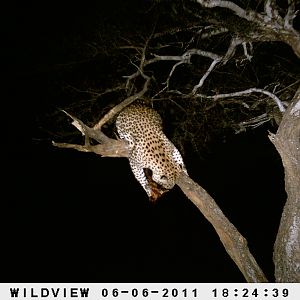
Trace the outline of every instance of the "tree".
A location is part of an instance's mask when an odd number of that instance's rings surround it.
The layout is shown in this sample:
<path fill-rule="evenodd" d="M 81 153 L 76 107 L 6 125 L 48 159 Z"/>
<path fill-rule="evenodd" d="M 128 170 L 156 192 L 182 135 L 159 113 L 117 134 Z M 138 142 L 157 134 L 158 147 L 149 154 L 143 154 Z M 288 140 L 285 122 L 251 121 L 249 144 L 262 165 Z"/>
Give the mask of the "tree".
<path fill-rule="evenodd" d="M 274 250 L 275 277 L 277 282 L 300 282 L 300 205 L 299 201 L 300 197 L 300 101 L 299 66 L 296 66 L 287 80 L 286 73 L 278 74 L 278 66 L 268 65 L 265 70 L 273 74 L 262 75 L 254 84 L 248 73 L 254 65 L 259 68 L 256 58 L 261 42 L 278 42 L 288 44 L 287 52 L 293 51 L 295 60 L 299 65 L 300 49 L 300 36 L 295 19 L 299 3 L 292 1 L 280 4 L 270 0 L 253 7 L 251 2 L 239 5 L 232 1 L 199 0 L 167 3 L 163 1 L 154 1 L 154 8 L 168 6 L 172 13 L 168 23 L 153 28 L 141 45 L 135 41 L 121 47 L 128 57 L 131 65 L 128 69 L 133 71 L 118 85 L 102 91 L 88 88 L 84 92 L 96 98 L 112 93 L 123 91 L 126 96 L 120 103 L 116 104 L 92 127 L 87 126 L 80 119 L 65 111 L 67 115 L 73 119 L 73 124 L 85 137 L 85 145 L 52 142 L 54 146 L 74 149 L 85 152 L 93 152 L 102 156 L 119 157 L 128 157 L 128 150 L 125 142 L 108 137 L 103 131 L 103 125 L 112 120 L 124 107 L 141 98 L 148 99 L 152 102 L 159 100 L 171 100 L 188 112 L 192 119 L 193 111 L 198 110 L 198 115 L 210 115 L 206 119 L 220 123 L 219 130 L 231 128 L 238 133 L 271 121 L 279 124 L 277 133 L 268 135 L 281 156 L 285 171 L 285 182 L 287 198 Z M 210 195 L 187 175 L 183 174 L 176 183 L 185 194 L 197 207 L 214 227 L 228 253 L 237 265 L 248 282 L 264 282 L 268 280 L 248 249 L 246 240 L 228 220 Z M 94 57 L 101 52 L 101 44 L 93 43 Z M 217 107 L 226 107 L 230 114 L 213 110 Z M 224 79 L 224 72 L 239 80 L 238 84 L 229 78 Z M 237 75 L 243 67 L 243 75 L 248 78 L 242 78 Z M 90 139 L 95 140 L 98 144 L 91 144 Z M 178 134 L 186 139 L 188 135 Z M 177 143 L 185 144 L 178 138 Z M 259 76 L 257 70 L 254 76 Z"/>

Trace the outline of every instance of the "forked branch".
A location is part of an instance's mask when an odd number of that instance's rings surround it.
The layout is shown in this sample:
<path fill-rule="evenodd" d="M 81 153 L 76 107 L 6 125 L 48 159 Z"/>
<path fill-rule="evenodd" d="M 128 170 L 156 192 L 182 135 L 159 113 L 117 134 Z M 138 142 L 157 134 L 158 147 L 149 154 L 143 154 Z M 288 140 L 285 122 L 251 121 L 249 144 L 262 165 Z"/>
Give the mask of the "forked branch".
<path fill-rule="evenodd" d="M 196 183 L 188 176 L 182 173 L 180 177 L 177 181 L 177 184 L 185 194 L 197 207 L 215 229 L 223 244 L 227 252 L 241 271 L 248 282 L 267 282 L 266 278 L 248 249 L 246 240 L 238 231 L 235 227 L 225 216 L 212 197 L 200 186 Z M 118 140 L 112 139 L 103 134 L 100 129 L 91 128 L 87 126 L 79 119 L 65 112 L 70 117 L 73 119 L 72 124 L 86 136 L 85 141 L 85 145 L 78 145 L 63 143 L 57 143 L 53 142 L 54 146 L 62 148 L 70 148 L 84 152 L 93 152 L 99 155 L 113 157 L 128 157 L 129 153 L 128 150 L 127 143 L 122 140 Z M 89 138 L 92 138 L 100 143 L 97 145 L 90 145 Z"/>
<path fill-rule="evenodd" d="M 294 1 L 288 0 L 288 10 L 283 18 L 279 13 L 276 5 L 276 1 L 270 0 L 266 0 L 265 3 L 264 13 L 260 13 L 250 9 L 244 9 L 236 4 L 232 1 L 218 0 L 197 0 L 198 3 L 203 6 L 209 8 L 213 8 L 218 7 L 227 9 L 231 11 L 239 17 L 255 25 L 252 31 L 248 32 L 247 41 L 281 41 L 291 46 L 295 54 L 300 58 L 300 35 L 298 31 L 293 28 L 293 20 L 296 15 Z"/>

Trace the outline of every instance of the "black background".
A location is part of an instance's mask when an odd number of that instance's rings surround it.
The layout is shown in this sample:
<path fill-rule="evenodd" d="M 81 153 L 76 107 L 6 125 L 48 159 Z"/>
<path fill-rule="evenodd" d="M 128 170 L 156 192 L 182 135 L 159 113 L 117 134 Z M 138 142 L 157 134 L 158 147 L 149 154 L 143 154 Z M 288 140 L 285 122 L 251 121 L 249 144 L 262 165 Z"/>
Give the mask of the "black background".
<path fill-rule="evenodd" d="M 127 25 L 126 31 L 135 31 L 134 15 L 143 8 L 133 2 L 116 8 L 116 3 L 108 2 L 103 5 L 74 4 L 66 5 L 46 4 L 16 6 L 7 8 L 6 31 L 5 56 L 2 61 L 7 68 L 7 77 L 13 79 L 9 92 L 14 101 L 4 117 L 9 120 L 10 140 L 5 140 L 6 151 L 3 187 L 6 193 L 2 200 L 3 240 L 1 244 L 3 261 L 1 272 L 2 282 L 220 282 L 243 282 L 244 278 L 226 252 L 213 228 L 177 186 L 154 206 L 150 205 L 146 195 L 133 176 L 126 159 L 116 158 L 100 158 L 95 155 L 54 148 L 51 144 L 52 137 L 39 140 L 40 126 L 35 120 L 43 118 L 53 107 L 64 107 L 53 96 L 48 76 L 52 78 L 56 71 L 44 71 L 50 66 L 65 62 L 65 56 L 70 55 L 67 43 L 62 41 L 74 36 L 88 34 L 97 16 L 114 35 L 114 28 Z M 225 214 L 248 241 L 250 250 L 270 280 L 274 280 L 273 274 L 272 251 L 285 199 L 283 170 L 280 158 L 268 137 L 268 130 L 275 132 L 277 128 L 267 125 L 258 129 L 228 137 L 225 143 L 218 141 L 213 142 L 204 158 L 192 153 L 186 153 L 184 159 L 191 177 L 205 188 L 215 199 Z M 19 91 L 22 96 L 14 98 Z M 66 117 L 66 128 L 69 123 Z"/>

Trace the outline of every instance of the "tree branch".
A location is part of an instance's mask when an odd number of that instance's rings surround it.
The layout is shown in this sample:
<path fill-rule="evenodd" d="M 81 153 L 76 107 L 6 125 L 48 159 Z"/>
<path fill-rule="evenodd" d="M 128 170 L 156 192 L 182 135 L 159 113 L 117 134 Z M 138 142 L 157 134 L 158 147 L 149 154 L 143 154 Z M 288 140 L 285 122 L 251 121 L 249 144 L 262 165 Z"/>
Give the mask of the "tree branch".
<path fill-rule="evenodd" d="M 66 114 L 73 119 L 72 125 L 78 129 L 85 137 L 85 145 L 72 144 L 64 143 L 57 143 L 52 141 L 53 146 L 61 148 L 65 148 L 74 149 L 78 151 L 85 152 L 92 152 L 98 155 L 109 157 L 128 157 L 129 153 L 128 152 L 128 146 L 126 142 L 122 140 L 111 139 L 104 134 L 101 130 L 97 129 L 91 128 L 86 125 L 80 120 L 65 111 L 62 111 Z M 96 145 L 90 145 L 89 140 L 91 138 L 100 143 Z"/>
<path fill-rule="evenodd" d="M 245 10 L 240 7 L 234 3 L 230 1 L 216 0 L 197 0 L 197 2 L 205 7 L 211 8 L 216 7 L 226 8 L 231 10 L 232 11 L 238 16 L 249 21 L 254 22 L 262 23 L 264 19 L 261 15 L 253 11 L 249 10 Z"/>
<path fill-rule="evenodd" d="M 192 94 L 195 95 L 198 89 L 203 86 L 205 80 L 213 70 L 215 67 L 220 61 L 221 60 L 213 60 L 213 61 L 210 66 L 209 68 L 204 75 L 203 75 L 198 84 L 193 87 Z"/>
<path fill-rule="evenodd" d="M 59 143 L 52 141 L 52 145 L 59 148 L 73 149 L 82 152 L 91 152 L 104 157 L 128 157 L 128 150 L 127 145 L 124 141 L 120 140 L 110 139 L 103 144 L 91 145 L 83 145 L 64 143 Z"/>
<path fill-rule="evenodd" d="M 139 92 L 127 98 L 119 104 L 112 108 L 107 114 L 102 117 L 100 121 L 96 122 L 98 123 L 94 125 L 93 129 L 101 129 L 102 126 L 109 120 L 121 111 L 122 109 L 130 104 L 136 100 L 140 98 L 145 94 L 148 89 L 150 81 L 150 77 L 147 76 L 142 90 Z"/>
<path fill-rule="evenodd" d="M 153 63 L 155 63 L 159 61 L 177 61 L 177 63 L 173 65 L 172 69 L 171 70 L 165 83 L 166 85 L 165 87 L 154 96 L 155 97 L 162 92 L 168 88 L 170 79 L 174 72 L 177 67 L 182 64 L 186 63 L 190 63 L 190 62 L 192 55 L 197 55 L 209 58 L 213 60 L 209 68 L 206 72 L 202 77 L 197 85 L 195 85 L 193 89 L 192 94 L 195 94 L 198 88 L 199 89 L 203 85 L 205 80 L 213 70 L 216 65 L 223 59 L 223 57 L 214 53 L 208 51 L 204 51 L 199 49 L 190 49 L 186 51 L 186 52 L 179 56 L 174 56 L 170 55 L 168 56 L 164 56 L 154 55 L 155 57 L 145 62 L 145 65 L 149 65 Z"/>
<path fill-rule="evenodd" d="M 267 16 L 271 19 L 276 19 L 280 17 L 280 16 L 276 7 L 276 0 L 266 0 L 264 6 L 264 10 Z"/>
<path fill-rule="evenodd" d="M 295 5 L 295 1 L 291 0 L 288 0 L 288 7 L 287 12 L 284 18 L 284 25 L 286 29 L 292 29 L 293 27 L 293 20 L 296 16 Z"/>
<path fill-rule="evenodd" d="M 249 89 L 237 92 L 221 94 L 219 94 L 212 96 L 208 96 L 201 94 L 197 94 L 194 96 L 202 97 L 210 99 L 218 100 L 219 99 L 231 97 L 236 97 L 246 95 L 253 93 L 262 93 L 272 98 L 277 105 L 279 109 L 282 113 L 285 112 L 285 108 L 281 100 L 274 94 L 270 92 L 263 89 L 255 88 L 249 88 Z"/>
<path fill-rule="evenodd" d="M 267 282 L 267 279 L 247 247 L 247 241 L 238 231 L 234 225 L 228 220 L 211 196 L 200 186 L 185 174 L 182 172 L 181 177 L 177 180 L 177 184 L 188 198 L 192 201 L 205 217 L 213 226 L 217 233 L 225 249 L 243 274 L 247 282 Z"/>
<path fill-rule="evenodd" d="M 266 113 L 264 113 L 260 115 L 250 119 L 246 121 L 243 121 L 238 124 L 240 129 L 236 130 L 236 133 L 238 133 L 242 131 L 245 131 L 245 128 L 248 127 L 256 128 L 267 122 L 271 120 L 271 116 L 270 116 Z"/>
<path fill-rule="evenodd" d="M 221 60 L 224 64 L 232 57 L 238 45 L 243 44 L 245 57 L 251 59 L 247 51 L 246 40 L 239 37 L 234 37 L 225 55 L 221 56 L 214 53 L 197 49 L 186 50 L 182 55 L 153 55 L 151 59 L 146 60 L 146 50 L 149 40 L 143 48 L 134 47 L 142 57 L 136 72 L 127 77 L 127 87 L 136 78 L 140 76 L 146 81 L 140 91 L 128 97 L 102 117 L 92 129 L 77 118 L 64 111 L 73 120 L 72 124 L 85 136 L 85 144 L 81 145 L 53 142 L 53 146 L 72 149 L 83 152 L 92 152 L 102 156 L 115 157 L 129 157 L 128 144 L 122 140 L 110 139 L 101 130 L 103 125 L 121 111 L 125 107 L 143 96 L 148 90 L 151 78 L 145 74 L 145 67 L 160 61 L 172 61 L 176 62 L 173 66 L 165 83 L 167 88 L 170 80 L 176 68 L 182 63 L 190 63 L 193 54 L 210 58 L 212 62 L 198 84 L 194 86 L 192 92 L 197 97 L 203 97 L 215 100 L 223 98 L 242 96 L 255 92 L 264 94 L 273 99 L 279 109 L 287 119 L 281 123 L 281 127 L 286 129 L 279 130 L 276 136 L 269 136 L 281 155 L 286 171 L 286 187 L 289 197 L 282 219 L 275 247 L 274 257 L 277 281 L 284 281 L 288 278 L 283 267 L 287 260 L 293 274 L 299 273 L 300 259 L 299 241 L 295 238 L 300 236 L 300 224 L 299 211 L 292 211 L 288 203 L 295 204 L 300 198 L 299 193 L 292 184 L 300 181 L 299 135 L 300 129 L 299 121 L 300 111 L 300 99 L 285 112 L 285 108 L 281 100 L 274 94 L 263 89 L 253 88 L 238 92 L 209 96 L 196 94 L 198 89 L 202 87 L 206 79 Z M 229 221 L 213 199 L 205 190 L 185 174 L 181 174 L 176 183 L 190 200 L 195 204 L 208 221 L 212 224 L 227 252 L 241 271 L 248 282 L 265 282 L 268 281 L 247 247 L 247 241 Z M 274 35 L 268 32 L 268 38 L 288 41 L 295 46 L 295 49 L 299 48 L 300 42 L 296 40 L 299 35 L 295 34 L 291 26 L 291 21 L 294 15 L 291 4 L 284 20 L 284 30 L 280 23 L 282 19 L 274 8 L 275 1 L 271 0 L 266 1 L 265 9 L 266 15 L 243 9 L 230 1 L 210 0 L 196 0 L 202 5 L 208 7 L 221 7 L 230 9 L 238 16 L 261 26 L 261 31 L 266 32 L 265 28 L 277 30 Z M 263 114 L 244 123 L 245 126 L 256 126 L 258 122 L 263 122 L 268 119 L 267 114 Z M 287 138 L 289 133 L 294 135 L 287 141 L 294 144 L 286 146 Z M 94 145 L 90 144 L 90 137 L 100 144 Z M 288 37 L 282 37 L 283 33 L 288 33 Z M 294 52 L 300 57 L 300 50 Z M 293 141 L 298 137 L 298 144 Z M 284 243 L 287 237 L 289 244 Z M 296 131 L 289 132 L 292 127 Z M 293 281 L 297 275 L 293 275 Z M 300 204 L 297 202 L 297 209 Z"/>
<path fill-rule="evenodd" d="M 290 105 L 286 111 L 279 126 L 277 133 L 269 135 L 270 141 L 274 144 L 282 159 L 285 173 L 285 188 L 287 195 L 287 200 L 284 207 L 276 240 L 274 247 L 274 253 L 273 258 L 275 266 L 275 277 L 277 282 L 300 282 L 300 191 L 299 187 L 300 177 L 300 85 Z"/>
<path fill-rule="evenodd" d="M 197 184 L 188 176 L 183 172 L 176 183 L 190 200 L 194 203 L 201 212 L 214 227 L 222 242 L 227 252 L 237 265 L 248 282 L 267 282 L 266 278 L 248 249 L 246 240 L 230 222 L 224 215 L 211 196 L 201 187 Z M 129 153 L 128 150 L 127 143 L 122 140 L 111 139 L 105 135 L 98 129 L 87 127 L 82 121 L 66 112 L 65 113 L 73 120 L 72 124 L 85 135 L 87 136 L 85 145 L 78 145 L 52 142 L 53 146 L 64 148 L 74 149 L 78 151 L 87 152 L 93 152 L 99 155 L 113 157 L 128 157 Z M 101 143 L 94 146 L 89 144 L 88 139 L 92 138 Z"/>
<path fill-rule="evenodd" d="M 236 4 L 230 1 L 216 0 L 196 0 L 201 5 L 210 8 L 218 7 L 225 8 L 230 10 L 239 17 L 244 19 L 257 25 L 259 29 L 253 28 L 253 31 L 248 33 L 248 37 L 249 41 L 280 41 L 286 43 L 291 46 L 295 54 L 300 58 L 300 34 L 292 27 L 292 21 L 296 14 L 294 5 L 292 0 L 289 0 L 289 6 L 285 18 L 283 19 L 278 12 L 276 8 L 276 4 L 274 0 L 267 0 L 265 3 L 265 14 L 261 14 L 249 9 L 245 10 Z"/>
<path fill-rule="evenodd" d="M 147 64 L 146 59 L 146 51 L 150 40 L 153 34 L 153 31 L 150 36 L 146 41 L 141 54 L 140 62 L 139 66 L 136 66 L 138 70 L 134 73 L 129 76 L 127 81 L 126 86 L 128 86 L 130 80 L 139 76 L 142 76 L 145 80 L 143 87 L 141 91 L 129 97 L 124 100 L 119 104 L 114 107 L 105 115 L 94 125 L 93 129 L 100 129 L 101 131 L 101 128 L 106 122 L 112 118 L 122 110 L 122 109 L 143 96 L 147 91 L 150 83 L 151 78 L 144 73 L 144 68 Z"/>

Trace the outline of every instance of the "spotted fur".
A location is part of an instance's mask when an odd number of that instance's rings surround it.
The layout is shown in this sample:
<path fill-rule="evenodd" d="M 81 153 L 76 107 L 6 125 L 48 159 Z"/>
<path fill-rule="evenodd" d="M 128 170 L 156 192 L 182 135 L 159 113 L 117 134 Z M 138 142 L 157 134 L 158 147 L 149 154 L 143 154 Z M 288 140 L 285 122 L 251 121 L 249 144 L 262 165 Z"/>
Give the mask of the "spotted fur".
<path fill-rule="evenodd" d="M 129 144 L 129 162 L 133 173 L 152 201 L 154 201 L 161 196 L 165 191 L 173 188 L 176 180 L 181 171 L 185 169 L 182 157 L 180 153 L 170 140 L 166 137 L 162 130 L 162 120 L 159 114 L 152 108 L 139 104 L 132 104 L 123 110 L 118 116 L 116 122 L 117 131 L 121 139 L 125 139 Z M 145 169 L 150 169 L 152 176 L 152 180 L 149 180 L 149 173 L 145 172 Z"/>

